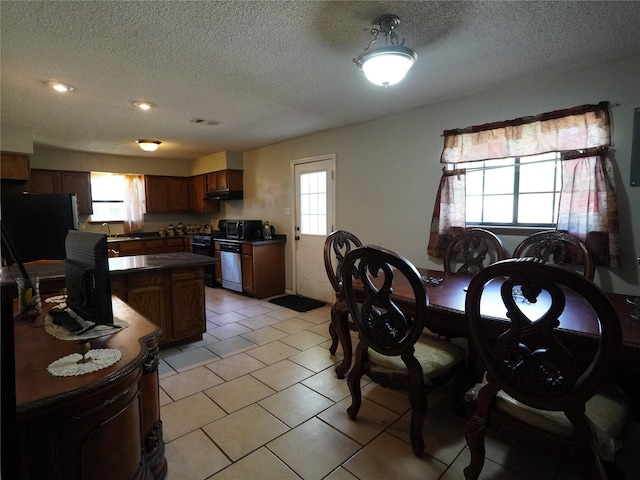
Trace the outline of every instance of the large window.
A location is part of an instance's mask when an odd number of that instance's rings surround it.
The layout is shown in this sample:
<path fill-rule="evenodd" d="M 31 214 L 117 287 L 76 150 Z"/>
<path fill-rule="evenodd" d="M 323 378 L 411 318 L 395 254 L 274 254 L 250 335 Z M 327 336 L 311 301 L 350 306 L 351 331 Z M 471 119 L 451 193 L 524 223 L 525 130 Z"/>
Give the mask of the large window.
<path fill-rule="evenodd" d="M 554 227 L 557 220 L 560 193 L 562 186 L 561 161 L 559 153 L 552 152 L 528 157 L 481 161 L 464 164 L 458 164 L 457 168 L 466 168 L 466 225 L 471 226 L 481 226 Z"/>
<path fill-rule="evenodd" d="M 125 221 L 124 206 L 124 202 L 126 185 L 125 176 L 121 174 L 97 172 L 91 172 L 91 181 L 92 195 L 93 213 L 91 217 L 91 221 L 99 222 L 114 221 Z"/>

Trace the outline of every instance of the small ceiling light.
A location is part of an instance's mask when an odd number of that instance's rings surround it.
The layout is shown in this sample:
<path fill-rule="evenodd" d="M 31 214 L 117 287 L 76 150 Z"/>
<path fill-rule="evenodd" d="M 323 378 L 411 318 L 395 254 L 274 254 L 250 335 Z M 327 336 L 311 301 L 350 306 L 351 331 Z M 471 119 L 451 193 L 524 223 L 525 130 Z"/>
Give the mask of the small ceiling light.
<path fill-rule="evenodd" d="M 61 82 L 53 81 L 49 81 L 45 83 L 50 86 L 55 90 L 62 93 L 72 91 L 74 90 L 74 87 L 70 85 Z"/>
<path fill-rule="evenodd" d="M 374 84 L 386 87 L 400 82 L 406 75 L 409 70 L 417 60 L 417 54 L 413 49 L 404 46 L 404 39 L 400 42 L 394 29 L 401 23 L 399 17 L 389 14 L 377 18 L 373 23 L 371 33 L 374 37 L 363 53 L 353 60 L 364 73 L 368 80 Z M 384 35 L 386 45 L 370 50 L 370 47 L 377 41 L 380 34 Z"/>
<path fill-rule="evenodd" d="M 152 103 L 143 101 L 136 101 L 132 103 L 142 110 L 147 111 L 156 106 Z"/>
<path fill-rule="evenodd" d="M 160 141 L 144 139 L 139 139 L 135 141 L 138 145 L 139 145 L 141 149 L 148 152 L 152 152 L 157 150 L 159 146 L 162 142 Z"/>

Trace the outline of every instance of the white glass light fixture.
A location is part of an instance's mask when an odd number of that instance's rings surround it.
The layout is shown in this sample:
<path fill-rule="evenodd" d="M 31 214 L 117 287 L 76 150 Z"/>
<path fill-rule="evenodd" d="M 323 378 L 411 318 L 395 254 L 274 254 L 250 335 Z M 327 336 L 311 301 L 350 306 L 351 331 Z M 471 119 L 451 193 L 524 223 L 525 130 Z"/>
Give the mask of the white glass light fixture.
<path fill-rule="evenodd" d="M 144 139 L 139 139 L 135 141 L 143 151 L 152 152 L 157 150 L 159 146 L 162 142 L 160 141 Z"/>
<path fill-rule="evenodd" d="M 56 81 L 47 81 L 46 84 L 48 85 L 58 92 L 63 93 L 67 92 L 75 90 L 74 89 L 74 87 L 68 84 Z"/>
<path fill-rule="evenodd" d="M 360 55 L 353 60 L 364 73 L 368 80 L 374 84 L 386 87 L 400 82 L 406 75 L 409 70 L 417 60 L 417 54 L 413 49 L 404 46 L 404 39 L 400 42 L 395 31 L 400 22 L 399 16 L 391 15 L 384 15 L 374 20 L 371 32 L 374 38 Z M 370 49 L 378 39 L 379 34 L 384 35 L 385 45 L 374 49 Z"/>
<path fill-rule="evenodd" d="M 144 111 L 147 111 L 156 106 L 152 103 L 144 101 L 134 101 L 133 104 L 140 109 Z"/>

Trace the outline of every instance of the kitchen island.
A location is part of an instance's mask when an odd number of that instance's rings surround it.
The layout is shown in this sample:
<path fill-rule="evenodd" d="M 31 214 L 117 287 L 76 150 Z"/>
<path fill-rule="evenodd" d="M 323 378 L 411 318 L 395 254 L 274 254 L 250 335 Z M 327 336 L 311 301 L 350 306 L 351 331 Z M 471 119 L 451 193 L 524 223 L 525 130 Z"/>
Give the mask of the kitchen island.
<path fill-rule="evenodd" d="M 200 340 L 206 330 L 203 267 L 219 262 L 216 258 L 185 252 L 149 255 L 140 255 L 110 258 L 109 263 L 112 294 L 129 304 L 135 310 L 160 327 L 161 332 L 158 343 L 161 347 Z M 34 264 L 25 266 L 28 275 L 33 279 L 40 278 L 40 290 L 44 293 L 58 293 L 64 286 L 64 263 L 59 262 L 51 264 Z M 14 279 L 22 276 L 16 267 L 5 267 L 0 270 L 0 282 L 3 288 L 16 288 Z"/>

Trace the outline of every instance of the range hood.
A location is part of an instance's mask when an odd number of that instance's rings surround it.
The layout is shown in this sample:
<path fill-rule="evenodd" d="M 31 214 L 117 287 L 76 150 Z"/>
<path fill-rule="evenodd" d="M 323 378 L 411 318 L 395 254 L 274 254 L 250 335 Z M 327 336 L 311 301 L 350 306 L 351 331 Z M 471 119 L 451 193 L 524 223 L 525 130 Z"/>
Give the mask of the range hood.
<path fill-rule="evenodd" d="M 214 191 L 206 194 L 205 200 L 236 200 L 243 199 L 243 191 Z"/>

